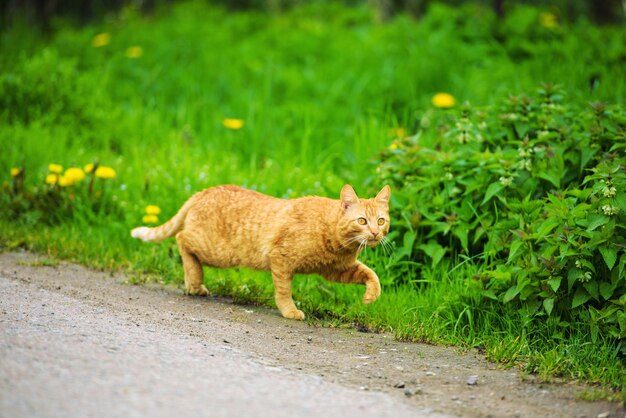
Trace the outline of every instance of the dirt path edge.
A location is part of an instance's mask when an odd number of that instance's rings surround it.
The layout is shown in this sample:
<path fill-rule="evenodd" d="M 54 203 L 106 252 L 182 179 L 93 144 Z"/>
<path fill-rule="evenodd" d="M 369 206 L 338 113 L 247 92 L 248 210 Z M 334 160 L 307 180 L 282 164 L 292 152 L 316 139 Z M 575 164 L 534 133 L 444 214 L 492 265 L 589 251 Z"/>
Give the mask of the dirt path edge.
<path fill-rule="evenodd" d="M 150 324 L 165 332 L 196 337 L 204 341 L 229 347 L 249 354 L 260 362 L 300 373 L 318 376 L 327 381 L 366 391 L 383 392 L 417 408 L 453 415 L 475 417 L 624 417 L 626 412 L 621 404 L 603 401 L 589 402 L 579 399 L 578 394 L 588 388 L 578 384 L 548 384 L 522 378 L 514 369 L 503 370 L 488 362 L 477 351 L 462 352 L 453 348 L 398 342 L 389 334 L 362 333 L 356 330 L 319 328 L 302 322 L 285 320 L 272 310 L 258 307 L 236 305 L 227 299 L 213 297 L 203 298 L 185 296 L 180 290 L 156 285 L 132 286 L 125 276 L 93 271 L 78 265 L 63 262 L 48 267 L 38 255 L 22 252 L 0 253 L 0 276 L 30 284 L 127 317 L 139 325 Z"/>

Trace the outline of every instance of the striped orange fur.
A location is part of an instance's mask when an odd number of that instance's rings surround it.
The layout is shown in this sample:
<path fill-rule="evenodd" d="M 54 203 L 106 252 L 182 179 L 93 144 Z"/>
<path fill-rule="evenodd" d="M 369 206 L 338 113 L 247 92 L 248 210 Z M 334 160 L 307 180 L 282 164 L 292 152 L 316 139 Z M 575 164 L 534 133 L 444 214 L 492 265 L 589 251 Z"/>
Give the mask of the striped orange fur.
<path fill-rule="evenodd" d="M 389 231 L 390 221 L 388 212 L 390 193 L 390 186 L 384 186 L 375 198 L 359 199 L 351 185 L 342 187 L 339 200 L 313 196 L 290 199 L 280 199 L 232 185 L 224 185 L 210 188 L 193 195 L 169 221 L 155 228 L 139 227 L 132 230 L 131 235 L 135 238 L 153 242 L 176 236 L 183 263 L 186 290 L 189 294 L 206 295 L 208 291 L 204 285 L 202 265 L 217 267 L 233 267 L 238 266 L 271 271 L 275 288 L 276 305 L 285 318 L 304 319 L 305 315 L 293 303 L 291 287 L 293 275 L 299 273 L 315 273 L 335 282 L 365 284 L 364 303 L 370 303 L 377 299 L 381 291 L 379 280 L 375 272 L 356 259 L 363 248 L 375 246 L 384 241 Z"/>

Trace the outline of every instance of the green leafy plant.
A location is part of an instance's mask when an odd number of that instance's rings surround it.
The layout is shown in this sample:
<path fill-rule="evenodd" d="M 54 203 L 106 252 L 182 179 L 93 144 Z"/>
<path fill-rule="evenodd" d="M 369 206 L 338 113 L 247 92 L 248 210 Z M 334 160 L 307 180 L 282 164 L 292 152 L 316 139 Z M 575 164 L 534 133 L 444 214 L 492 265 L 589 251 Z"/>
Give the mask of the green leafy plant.
<path fill-rule="evenodd" d="M 401 256 L 391 268 L 396 270 L 395 280 L 404 281 L 403 263 L 409 261 L 418 267 L 414 275 L 441 263 L 456 264 L 474 261 L 482 267 L 473 279 L 479 282 L 484 298 L 519 305 L 535 316 L 554 316 L 565 322 L 582 319 L 591 326 L 593 341 L 601 331 L 617 339 L 626 339 L 626 156 L 626 113 L 622 107 L 595 103 L 583 108 L 568 105 L 558 87 L 546 84 L 533 95 L 511 96 L 497 107 L 481 108 L 464 105 L 456 109 L 429 110 L 420 117 L 416 134 L 396 141 L 382 152 L 378 169 L 378 182 L 390 182 L 396 190 L 396 228 Z"/>

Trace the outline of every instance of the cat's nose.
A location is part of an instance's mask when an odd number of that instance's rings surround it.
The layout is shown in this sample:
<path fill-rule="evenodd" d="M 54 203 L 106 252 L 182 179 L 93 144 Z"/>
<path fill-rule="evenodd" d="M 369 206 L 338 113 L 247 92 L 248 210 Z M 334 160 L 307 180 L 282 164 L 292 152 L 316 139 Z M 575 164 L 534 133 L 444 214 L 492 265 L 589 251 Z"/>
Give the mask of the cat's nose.
<path fill-rule="evenodd" d="M 379 231 L 371 231 L 373 236 L 374 236 L 375 239 L 379 234 Z"/>

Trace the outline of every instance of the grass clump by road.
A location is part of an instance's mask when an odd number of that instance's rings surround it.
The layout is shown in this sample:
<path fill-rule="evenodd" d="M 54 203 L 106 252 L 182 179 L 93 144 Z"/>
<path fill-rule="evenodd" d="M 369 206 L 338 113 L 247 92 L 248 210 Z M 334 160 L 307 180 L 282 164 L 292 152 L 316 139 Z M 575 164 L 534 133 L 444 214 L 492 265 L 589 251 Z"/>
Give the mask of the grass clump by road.
<path fill-rule="evenodd" d="M 298 277 L 294 284 L 295 297 L 312 319 L 394 331 L 398 338 L 481 348 L 492 361 L 520 367 L 545 378 L 564 377 L 596 383 L 620 397 L 624 392 L 624 214 L 624 29 L 545 20 L 545 10 L 517 6 L 501 19 L 485 8 L 433 6 L 419 22 L 402 15 L 383 25 L 372 23 L 370 9 L 313 3 L 276 16 L 250 11 L 233 13 L 198 1 L 164 7 L 148 19 L 129 7 L 107 21 L 80 28 L 60 23 L 50 36 L 16 25 L 1 32 L 0 93 L 0 171 L 4 182 L 0 196 L 0 243 L 4 249 L 22 247 L 97 267 L 157 276 L 167 283 L 181 283 L 182 272 L 174 240 L 150 246 L 131 239 L 128 230 L 142 223 L 153 224 L 167 220 L 193 192 L 218 184 L 233 183 L 285 198 L 313 194 L 336 197 L 343 183 L 350 181 L 361 195 L 369 195 L 385 183 L 393 184 L 393 253 L 368 250 L 362 257 L 382 276 L 383 296 L 371 307 L 360 304 L 361 288 L 330 283 L 314 277 Z M 246 302 L 273 304 L 271 280 L 266 273 L 241 270 L 210 270 L 205 283 L 210 290 Z"/>

